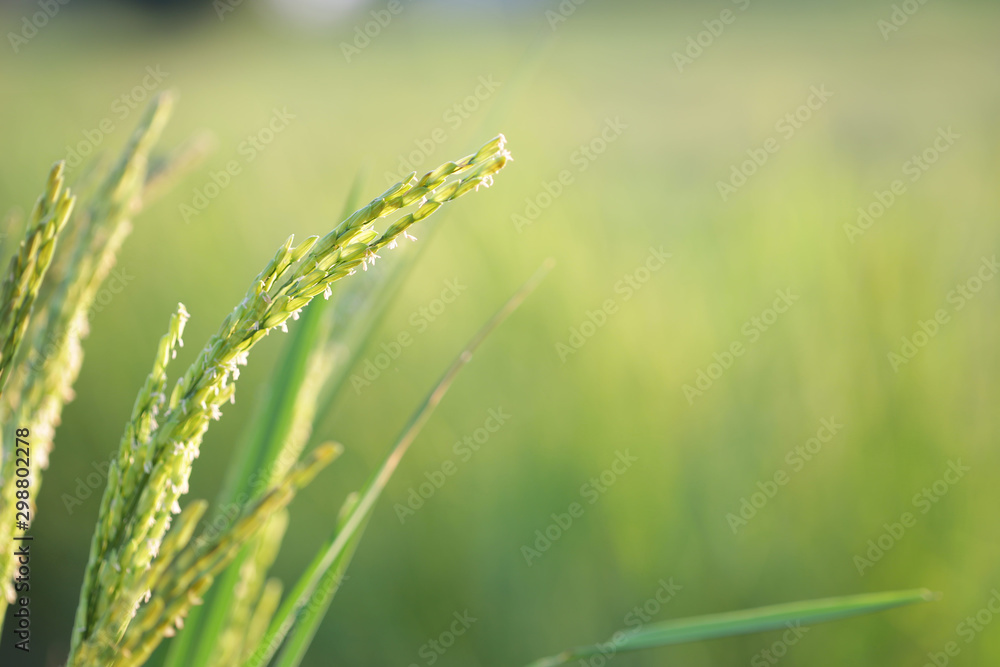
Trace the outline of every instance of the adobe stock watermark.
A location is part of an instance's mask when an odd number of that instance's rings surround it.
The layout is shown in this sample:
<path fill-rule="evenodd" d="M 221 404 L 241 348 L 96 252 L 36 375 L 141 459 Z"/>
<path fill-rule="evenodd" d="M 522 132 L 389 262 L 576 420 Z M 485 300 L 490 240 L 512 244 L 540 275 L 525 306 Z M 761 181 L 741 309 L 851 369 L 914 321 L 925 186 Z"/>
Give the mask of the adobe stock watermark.
<path fill-rule="evenodd" d="M 215 11 L 220 22 L 224 20 L 227 14 L 235 11 L 237 7 L 243 4 L 243 0 L 213 0 L 212 6 Z"/>
<path fill-rule="evenodd" d="M 267 466 L 254 471 L 247 480 L 245 486 L 246 490 L 239 493 L 231 502 L 227 502 L 218 507 L 212 519 L 204 518 L 200 523 L 202 530 L 196 540 L 197 544 L 202 545 L 211 542 L 228 529 L 239 519 L 248 503 L 259 498 L 273 486 L 273 480 L 275 473 L 290 470 L 298 461 L 298 455 L 283 449 L 277 459 Z"/>
<path fill-rule="evenodd" d="M 383 8 L 370 10 L 371 19 L 362 24 L 356 25 L 353 32 L 353 38 L 351 42 L 341 41 L 340 48 L 348 65 L 358 56 L 391 24 L 395 17 L 402 13 L 406 5 L 412 0 L 407 0 L 405 4 L 402 0 L 389 0 Z"/>
<path fill-rule="evenodd" d="M 96 492 L 100 495 L 100 490 L 105 486 L 112 460 L 116 457 L 112 454 L 107 460 L 100 462 L 95 461 L 90 464 L 94 470 L 83 476 L 79 476 L 75 479 L 74 494 L 64 493 L 60 497 L 68 514 L 72 516 L 76 508 L 80 506 Z"/>
<path fill-rule="evenodd" d="M 455 458 L 448 458 L 435 468 L 424 472 L 425 481 L 414 487 L 409 487 L 405 503 L 396 503 L 393 508 L 401 524 L 423 507 L 446 483 L 448 479 L 457 473 L 461 464 L 468 463 L 472 458 L 510 419 L 511 415 L 505 412 L 501 406 L 487 411 L 487 415 L 482 425 L 453 444 L 452 449 Z"/>
<path fill-rule="evenodd" d="M 693 35 L 689 35 L 686 41 L 686 45 L 683 51 L 674 51 L 672 55 L 675 64 L 679 72 L 682 73 L 708 50 L 724 32 L 727 26 L 732 25 L 740 14 L 751 6 L 751 0 L 732 0 L 733 4 L 737 6 L 738 12 L 728 8 L 722 10 L 717 18 L 708 19 L 701 22 L 705 29 Z"/>
<path fill-rule="evenodd" d="M 683 588 L 670 577 L 669 580 L 659 579 L 656 591 L 644 602 L 636 606 L 625 615 L 623 622 L 627 629 L 616 631 L 608 641 L 597 644 L 598 652 L 586 658 L 580 659 L 578 663 L 582 667 L 604 667 L 617 653 L 620 647 L 632 636 L 638 632 L 658 615 L 665 606 L 670 603 Z"/>
<path fill-rule="evenodd" d="M 122 293 L 129 283 L 136 277 L 129 273 L 125 266 L 113 268 L 104 283 L 104 284 L 98 291 L 91 306 L 88 311 L 87 320 L 92 319 L 94 315 L 101 312 L 109 305 L 116 295 Z"/>
<path fill-rule="evenodd" d="M 656 248 L 651 246 L 645 259 L 637 268 L 628 272 L 613 285 L 614 296 L 604 300 L 596 310 L 587 310 L 584 319 L 576 325 L 569 328 L 569 336 L 566 342 L 560 341 L 555 342 L 555 350 L 561 362 L 565 363 L 569 357 L 577 352 L 602 328 L 606 325 L 610 317 L 618 313 L 620 306 L 632 299 L 638 291 L 644 287 L 655 273 L 661 269 L 672 255 L 664 251 L 662 247 Z"/>
<path fill-rule="evenodd" d="M 887 190 L 875 191 L 873 200 L 866 205 L 858 208 L 856 221 L 852 223 L 845 223 L 842 228 L 852 244 L 865 233 L 895 204 L 899 197 L 905 194 L 908 188 L 907 182 L 900 178 L 892 181 Z M 930 146 L 918 153 L 913 154 L 901 167 L 902 174 L 911 184 L 916 182 L 962 137 L 949 128 L 938 128 L 936 137 Z"/>
<path fill-rule="evenodd" d="M 185 223 L 190 223 L 191 219 L 199 215 L 232 183 L 232 179 L 242 173 L 244 166 L 254 161 L 274 141 L 277 136 L 286 130 L 292 120 L 297 119 L 296 115 L 289 112 L 286 106 L 281 109 L 274 108 L 268 121 L 257 132 L 248 135 L 237 147 L 237 153 L 241 159 L 232 159 L 226 162 L 222 170 L 209 172 L 209 181 L 202 186 L 193 188 L 193 195 L 189 203 L 178 203 L 178 210 Z"/>
<path fill-rule="evenodd" d="M 94 153 L 107 137 L 135 110 L 144 106 L 146 102 L 170 74 L 159 65 L 145 67 L 143 79 L 136 85 L 113 100 L 110 106 L 111 115 L 100 120 L 94 128 L 82 131 L 83 138 L 74 145 L 65 145 L 65 158 L 67 167 L 72 169 L 80 165 L 84 159 Z"/>
<path fill-rule="evenodd" d="M 36 4 L 40 9 L 29 16 L 23 16 L 21 23 L 20 30 L 16 33 L 12 31 L 8 33 L 7 37 L 14 53 L 18 54 L 21 48 L 37 35 L 39 31 L 47 26 L 49 22 L 58 14 L 62 7 L 68 4 L 71 0 L 37 0 Z"/>
<path fill-rule="evenodd" d="M 961 655 L 963 644 L 966 646 L 972 643 L 992 622 L 1000 613 L 1000 591 L 994 588 L 990 591 L 991 596 L 984 605 L 974 614 L 967 616 L 955 626 L 954 634 L 962 640 L 962 644 L 955 640 L 949 641 L 943 646 L 941 651 L 934 651 L 926 653 L 928 661 L 921 667 L 946 667 L 952 663 L 952 659 Z"/>
<path fill-rule="evenodd" d="M 434 664 L 445 655 L 450 648 L 456 643 L 457 639 L 464 635 L 478 619 L 470 614 L 469 610 L 465 609 L 462 613 L 453 612 L 453 619 L 445 630 L 436 637 L 421 645 L 417 652 L 423 663 L 411 663 L 408 667 L 418 667 L 422 664 L 428 667 Z"/>
<path fill-rule="evenodd" d="M 584 4 L 587 0 L 560 0 L 554 11 L 551 9 L 545 11 L 545 17 L 551 30 L 555 31 L 559 25 L 566 22 L 576 11 L 578 7 Z"/>
<path fill-rule="evenodd" d="M 533 224 L 552 203 L 562 195 L 566 189 L 576 181 L 576 175 L 584 173 L 608 149 L 609 145 L 617 141 L 629 126 L 623 122 L 617 116 L 613 119 L 609 118 L 605 119 L 604 126 L 600 133 L 589 141 L 578 146 L 570 155 L 569 162 L 575 168 L 575 172 L 569 169 L 560 170 L 553 181 L 541 181 L 541 191 L 534 196 L 525 198 L 525 207 L 521 213 L 512 213 L 511 222 L 519 233 L 525 228 Z"/>
<path fill-rule="evenodd" d="M 926 320 L 918 320 L 917 327 L 911 335 L 901 337 L 901 344 L 897 351 L 887 352 L 887 360 L 894 372 L 898 373 L 901 367 L 910 363 L 929 343 L 940 331 L 942 326 L 950 322 L 953 314 L 962 310 L 1000 271 L 1000 263 L 994 254 L 992 258 L 982 257 L 980 265 L 975 273 L 964 281 L 956 285 L 946 296 L 946 303 L 952 308 L 938 308 L 931 318 Z"/>
<path fill-rule="evenodd" d="M 904 537 L 906 533 L 916 525 L 918 517 L 913 512 L 905 511 L 895 520 L 882 524 L 883 532 L 876 537 L 868 541 L 866 552 L 853 556 L 853 562 L 861 577 L 878 562 Z M 947 461 L 947 468 L 939 479 L 914 494 L 911 500 L 912 507 L 922 515 L 928 514 L 948 493 L 972 468 L 962 464 L 961 459 Z"/>
<path fill-rule="evenodd" d="M 382 373 L 395 365 L 405 349 L 413 344 L 416 337 L 425 332 L 467 288 L 457 278 L 444 281 L 444 287 L 438 296 L 412 312 L 408 319 L 410 328 L 402 330 L 391 341 L 380 343 L 379 350 L 374 356 L 367 357 L 361 365 L 360 371 L 351 375 L 350 380 L 352 388 L 358 395 L 381 377 Z"/>
<path fill-rule="evenodd" d="M 901 3 L 892 5 L 888 19 L 881 18 L 876 22 L 876 26 L 879 30 L 884 40 L 888 41 L 891 34 L 900 30 L 929 0 L 904 0 Z"/>
<path fill-rule="evenodd" d="M 751 667 L 766 667 L 777 664 L 781 659 L 787 655 L 790 647 L 795 646 L 808 631 L 810 627 L 802 627 L 800 622 L 788 622 L 784 625 L 787 628 L 780 638 L 754 655 L 750 661 Z"/>
<path fill-rule="evenodd" d="M 704 368 L 697 369 L 693 384 L 682 384 L 682 391 L 689 405 L 693 405 L 696 398 L 704 395 L 733 365 L 736 359 L 746 353 L 748 346 L 757 342 L 765 332 L 769 330 L 799 299 L 799 295 L 793 294 L 790 289 L 780 290 L 776 291 L 777 296 L 770 307 L 766 308 L 758 315 L 752 317 L 743 323 L 740 329 L 741 334 L 746 338 L 746 344 L 741 340 L 735 340 L 721 353 L 717 352 L 712 355 L 713 360 Z"/>
<path fill-rule="evenodd" d="M 810 93 L 802 104 L 776 121 L 773 127 L 778 136 L 769 136 L 760 147 L 746 149 L 747 158 L 738 164 L 731 165 L 729 179 L 717 181 L 716 186 L 723 202 L 727 201 L 755 175 L 782 147 L 782 141 L 787 142 L 812 119 L 817 112 L 823 107 L 833 95 L 824 84 L 818 86 L 814 85 L 810 87 Z"/>
<path fill-rule="evenodd" d="M 412 172 L 418 171 L 440 146 L 449 139 L 450 134 L 458 130 L 466 120 L 473 116 L 503 83 L 494 80 L 493 75 L 479 77 L 476 86 L 472 92 L 449 107 L 442 115 L 443 126 L 435 127 L 425 138 L 414 140 L 414 149 L 405 154 L 399 154 L 396 169 L 385 173 L 386 185 L 391 186 Z"/>
<path fill-rule="evenodd" d="M 805 468 L 806 464 L 821 453 L 825 445 L 830 443 L 843 427 L 834 417 L 822 419 L 815 435 L 809 438 L 802 445 L 797 445 L 786 453 L 784 460 L 790 471 L 780 467 L 768 478 L 756 483 L 757 490 L 749 495 L 740 498 L 739 508 L 734 512 L 726 513 L 725 518 L 734 535 L 736 534 L 750 522 L 770 501 L 774 499 L 780 490 L 790 482 L 793 476 Z"/>
<path fill-rule="evenodd" d="M 93 302 L 85 315 L 72 321 L 68 330 L 70 334 L 76 334 L 76 338 L 84 338 L 89 330 L 89 324 L 93 319 L 95 315 L 101 312 L 109 305 L 116 295 L 120 294 L 135 277 L 124 266 L 113 268 L 95 295 Z M 40 373 L 48 359 L 59 352 L 62 342 L 69 339 L 71 335 L 64 335 L 65 329 L 61 331 L 53 331 L 34 348 L 25 361 L 35 371 Z"/>
<path fill-rule="evenodd" d="M 529 567 L 553 546 L 586 512 L 586 507 L 583 502 L 575 501 L 569 504 L 565 512 L 551 514 L 552 523 L 534 532 L 534 541 L 530 544 L 521 545 L 520 552 Z M 593 505 L 638 461 L 638 457 L 632 456 L 627 448 L 624 452 L 616 451 L 614 459 L 610 466 L 595 477 L 591 478 L 580 487 L 579 494 L 582 500 L 588 505 Z"/>

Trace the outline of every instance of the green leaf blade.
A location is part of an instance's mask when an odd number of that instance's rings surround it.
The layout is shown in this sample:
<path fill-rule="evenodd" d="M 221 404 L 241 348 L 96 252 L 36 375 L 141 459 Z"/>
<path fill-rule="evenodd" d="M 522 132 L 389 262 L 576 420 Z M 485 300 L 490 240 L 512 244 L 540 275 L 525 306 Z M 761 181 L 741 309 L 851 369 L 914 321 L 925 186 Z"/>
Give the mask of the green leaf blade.
<path fill-rule="evenodd" d="M 901 591 L 856 595 L 796 602 L 669 621 L 648 625 L 624 635 L 614 642 L 616 652 L 639 650 L 724 637 L 755 633 L 784 628 L 794 624 L 811 625 L 867 614 L 935 599 L 935 595 L 925 588 Z M 607 651 L 604 645 L 594 645 L 574 649 L 531 663 L 530 667 L 551 667 Z"/>

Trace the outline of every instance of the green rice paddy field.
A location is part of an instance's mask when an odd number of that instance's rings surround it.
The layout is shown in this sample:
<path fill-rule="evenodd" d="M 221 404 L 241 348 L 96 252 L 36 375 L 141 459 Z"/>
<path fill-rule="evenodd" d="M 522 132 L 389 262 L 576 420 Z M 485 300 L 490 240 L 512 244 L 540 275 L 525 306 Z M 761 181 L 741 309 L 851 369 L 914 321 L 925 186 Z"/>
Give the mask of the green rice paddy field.
<path fill-rule="evenodd" d="M 215 153 L 140 216 L 119 260 L 119 288 L 99 298 L 75 401 L 66 408 L 34 526 L 34 649 L 25 664 L 58 665 L 64 657 L 107 462 L 176 301 L 192 312 L 178 369 L 191 360 L 278 244 L 331 229 L 359 168 L 372 197 L 407 167 L 427 170 L 504 132 L 515 159 L 488 191 L 454 204 L 431 234 L 415 229 L 423 254 L 315 435 L 344 442 L 346 454 L 297 499 L 276 570 L 290 580 L 309 562 L 345 494 L 361 485 L 436 377 L 475 329 L 549 256 L 557 266 L 530 302 L 487 342 L 422 434 L 387 491 L 306 663 L 310 665 L 515 665 L 646 622 L 807 598 L 924 586 L 942 594 L 934 603 L 813 628 L 796 636 L 778 632 L 613 657 L 617 665 L 925 665 L 990 665 L 1000 661 L 1000 563 L 997 417 L 1000 400 L 1000 124 L 1000 10 L 989 3 L 928 3 L 891 32 L 892 4 L 777 6 L 748 1 L 683 7 L 590 2 L 556 22 L 543 5 L 506 11 L 408 4 L 361 49 L 353 40 L 369 18 L 363 12 L 327 29 L 301 32 L 274 22 L 263 8 L 244 3 L 220 20 L 208 5 L 192 23 L 66 7 L 28 41 L 0 55 L 0 209 L 30 206 L 52 161 L 72 153 L 70 175 L 84 178 L 93 154 L 115 155 L 153 90 L 172 88 L 180 95 L 165 145 L 205 128 L 215 135 Z M 282 346 L 272 335 L 246 371 L 236 404 L 206 438 L 189 497 L 213 498 L 229 453 Z M 0 14 L 2 33 L 19 30 L 25 6 Z"/>

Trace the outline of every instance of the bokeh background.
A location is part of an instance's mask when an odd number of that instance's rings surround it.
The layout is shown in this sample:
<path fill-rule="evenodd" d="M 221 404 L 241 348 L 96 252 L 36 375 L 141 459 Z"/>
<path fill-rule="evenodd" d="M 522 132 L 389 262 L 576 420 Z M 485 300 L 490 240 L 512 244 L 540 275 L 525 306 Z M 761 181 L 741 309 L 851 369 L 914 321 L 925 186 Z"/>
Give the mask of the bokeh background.
<path fill-rule="evenodd" d="M 414 340 L 369 388 L 347 389 L 324 410 L 315 439 L 341 440 L 347 453 L 296 501 L 276 571 L 290 582 L 311 559 L 345 494 L 362 484 L 422 396 L 466 339 L 547 256 L 558 263 L 537 294 L 488 341 L 426 428 L 388 489 L 306 664 L 431 665 L 426 645 L 466 611 L 477 620 L 435 664 L 518 665 L 569 646 L 608 638 L 670 578 L 682 589 L 650 617 L 658 620 L 805 598 L 923 586 L 943 593 L 936 603 L 813 628 L 779 659 L 785 665 L 924 665 L 951 640 L 962 650 L 951 664 L 984 665 L 1000 662 L 1000 620 L 967 636 L 956 627 L 985 606 L 1000 583 L 996 433 L 1000 280 L 972 281 L 960 310 L 953 290 L 975 277 L 1000 246 L 1000 7 L 989 2 L 912 3 L 904 24 L 892 3 L 719 2 L 682 4 L 623 2 L 556 2 L 430 2 L 406 0 L 358 53 L 344 52 L 386 2 L 231 3 L 107 5 L 71 0 L 25 43 L 10 39 L 39 8 L 33 3 L 0 5 L 0 208 L 30 207 L 49 165 L 110 118 L 114 129 L 96 148 L 108 158 L 117 152 L 140 115 L 121 100 L 145 81 L 180 94 L 163 146 L 207 128 L 217 138 L 214 154 L 138 217 L 119 262 L 128 284 L 95 314 L 76 400 L 65 411 L 34 528 L 33 652 L 15 655 L 4 636 L 0 663 L 49 666 L 63 661 L 101 489 L 68 510 L 66 501 L 115 445 L 175 302 L 191 311 L 179 374 L 287 234 L 322 234 L 333 226 L 358 170 L 373 197 L 406 157 L 425 169 L 467 153 L 502 130 L 516 159 L 490 189 L 452 205 L 423 251 L 353 372 L 405 330 Z M 241 399 L 206 437 L 189 496 L 213 498 L 230 451 L 276 361 L 283 339 L 271 336 L 260 345 L 240 384 Z M 758 665 L 781 632 L 615 657 L 619 665 Z M 458 471 L 402 524 L 394 507 L 450 458 Z M 587 511 L 529 566 L 521 550 L 575 501 Z M 499 407 L 511 417 L 467 462 L 452 449 Z M 727 518 L 780 470 L 789 480 L 736 532 Z M 243 169 L 202 211 L 186 220 L 183 211 L 231 159 Z M 619 306 L 581 347 L 562 359 L 558 348 L 609 298 Z M 861 574 L 856 561 L 907 510 L 917 521 Z M 889 359 L 941 308 L 949 316 L 912 359 L 894 369 Z M 725 198 L 718 187 L 771 137 L 780 148 Z M 620 451 L 638 460 L 590 504 L 580 487 L 609 468 Z M 785 458 L 831 418 L 843 428 L 801 467 Z M 899 178 L 906 190 L 861 234 L 849 233 L 858 216 Z M 671 255 L 626 302 L 618 282 L 644 265 L 652 246 Z M 276 108 L 294 116 L 251 161 L 243 142 L 267 126 Z M 913 499 L 959 461 L 970 470 L 923 510 Z M 454 280 L 466 289 L 421 331 L 414 323 L 445 287 Z M 781 120 L 807 102 L 813 86 L 833 93 L 789 134 Z M 958 135 L 925 171 L 906 164 L 948 130 Z M 720 374 L 709 366 L 738 340 L 746 351 Z M 798 298 L 775 322 L 766 313 L 781 289 Z M 573 179 L 556 198 L 539 197 L 564 169 Z M 701 371 L 717 376 L 702 394 L 687 398 Z"/>

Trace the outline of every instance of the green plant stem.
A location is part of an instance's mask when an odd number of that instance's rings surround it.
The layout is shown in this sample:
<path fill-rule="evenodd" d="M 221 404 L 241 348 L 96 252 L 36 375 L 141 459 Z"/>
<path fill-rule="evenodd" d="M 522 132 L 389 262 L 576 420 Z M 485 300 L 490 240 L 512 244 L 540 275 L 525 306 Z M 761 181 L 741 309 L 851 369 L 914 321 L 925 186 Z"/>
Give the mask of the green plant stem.
<path fill-rule="evenodd" d="M 244 667 L 261 667 L 269 662 L 295 623 L 302 609 L 308 606 L 331 568 L 337 568 L 368 519 L 374 506 L 406 452 L 448 390 L 460 371 L 472 358 L 473 353 L 492 332 L 519 307 L 524 300 L 538 285 L 554 264 L 550 258 L 474 336 L 456 358 L 410 418 L 388 455 L 361 493 L 357 504 L 328 546 L 321 550 L 283 603 L 257 648 L 244 663 Z M 320 599 L 315 606 L 326 606 Z M 315 616 L 311 622 L 318 623 Z M 328 593 L 320 591 L 321 596 Z"/>

